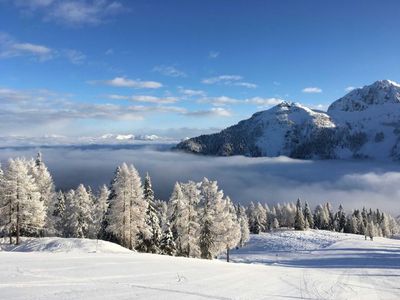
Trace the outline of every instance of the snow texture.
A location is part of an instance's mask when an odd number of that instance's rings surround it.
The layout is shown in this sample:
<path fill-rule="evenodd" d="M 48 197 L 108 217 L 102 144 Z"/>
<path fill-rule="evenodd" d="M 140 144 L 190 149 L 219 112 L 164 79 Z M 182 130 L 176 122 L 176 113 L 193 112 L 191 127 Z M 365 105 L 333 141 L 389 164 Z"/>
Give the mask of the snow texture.
<path fill-rule="evenodd" d="M 0 291 L 2 299 L 109 299 L 113 298 L 126 299 L 304 299 L 399 299 L 400 273 L 400 241 L 376 237 L 373 242 L 360 236 L 320 231 L 294 232 L 290 231 L 278 231 L 271 234 L 252 235 L 248 246 L 230 254 L 232 260 L 251 263 L 226 263 L 221 260 L 205 260 L 129 252 L 119 252 L 120 246 L 111 247 L 110 243 L 102 243 L 103 253 L 93 253 L 95 241 L 68 239 L 30 239 L 22 244 L 36 243 L 35 247 L 27 249 L 46 249 L 51 241 L 60 241 L 59 253 L 39 252 L 0 252 Z"/>

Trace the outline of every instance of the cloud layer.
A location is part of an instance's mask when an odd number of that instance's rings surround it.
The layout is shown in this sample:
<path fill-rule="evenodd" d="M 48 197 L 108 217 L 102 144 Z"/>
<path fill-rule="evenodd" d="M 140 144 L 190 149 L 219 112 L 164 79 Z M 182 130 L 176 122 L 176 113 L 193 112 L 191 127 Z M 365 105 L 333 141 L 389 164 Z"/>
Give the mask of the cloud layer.
<path fill-rule="evenodd" d="M 398 203 L 400 196 L 400 165 L 391 163 L 358 161 L 311 161 L 295 160 L 283 157 L 276 158 L 214 157 L 199 156 L 162 150 L 158 150 L 153 147 L 143 147 L 134 149 L 91 149 L 42 149 L 44 158 L 51 170 L 58 186 L 66 188 L 75 187 L 81 182 L 96 187 L 104 183 L 109 183 L 111 179 L 116 166 L 124 161 L 134 164 L 143 176 L 147 170 L 152 177 L 157 198 L 168 199 L 175 181 L 201 180 L 203 176 L 218 180 L 221 188 L 236 202 L 248 203 L 252 201 L 265 201 L 269 203 L 294 201 L 299 197 L 313 205 L 327 201 L 332 202 L 335 208 L 341 203 L 348 210 L 363 206 L 383 209 L 393 214 L 400 214 L 400 209 Z M 0 153 L 0 159 L 4 165 L 6 158 L 18 156 L 34 156 L 37 149 L 20 150 L 10 149 L 2 149 Z"/>

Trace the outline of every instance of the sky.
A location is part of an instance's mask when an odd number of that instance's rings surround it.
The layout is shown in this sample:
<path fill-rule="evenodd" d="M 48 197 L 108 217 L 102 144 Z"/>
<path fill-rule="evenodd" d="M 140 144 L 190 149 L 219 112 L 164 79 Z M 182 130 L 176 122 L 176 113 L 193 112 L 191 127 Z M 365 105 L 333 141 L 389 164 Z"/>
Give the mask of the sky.
<path fill-rule="evenodd" d="M 134 1 L 112 0 L 0 0 L 0 136 L 42 136 L 53 135 L 76 136 L 93 136 L 112 133 L 156 134 L 181 138 L 202 132 L 207 133 L 232 125 L 258 111 L 267 109 L 283 100 L 299 102 L 310 107 L 324 110 L 334 101 L 353 89 L 384 78 L 400 82 L 399 1 L 346 0 L 330 1 L 311 0 L 251 1 L 205 0 L 199 1 L 171 0 L 167 1 L 139 0 Z"/>

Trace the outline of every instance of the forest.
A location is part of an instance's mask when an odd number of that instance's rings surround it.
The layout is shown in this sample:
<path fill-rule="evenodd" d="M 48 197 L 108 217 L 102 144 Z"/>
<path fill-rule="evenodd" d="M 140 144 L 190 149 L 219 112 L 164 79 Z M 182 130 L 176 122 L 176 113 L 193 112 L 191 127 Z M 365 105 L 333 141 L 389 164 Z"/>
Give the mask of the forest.
<path fill-rule="evenodd" d="M 19 244 L 22 236 L 33 237 L 56 236 L 68 238 L 81 238 L 100 239 L 115 242 L 127 248 L 141 252 L 209 259 L 215 258 L 224 252 L 229 262 L 229 253 L 231 249 L 243 246 L 249 239 L 250 233 L 257 234 L 283 228 L 299 230 L 316 229 L 358 234 L 370 237 L 379 236 L 390 237 L 399 232 L 399 224 L 392 216 L 377 209 L 356 209 L 348 213 L 344 209 L 341 204 L 336 212 L 329 203 L 317 205 L 313 211 L 306 201 L 302 204 L 299 198 L 296 203 L 275 204 L 271 205 L 251 202 L 247 207 L 233 202 L 229 196 L 225 196 L 217 182 L 205 178 L 200 182 L 176 182 L 168 201 L 156 199 L 153 189 L 150 175 L 146 174 L 143 180 L 134 166 L 124 163 L 117 167 L 109 185 L 103 185 L 96 192 L 89 186 L 79 185 L 76 189 L 66 190 L 57 190 L 50 173 L 39 152 L 36 159 L 15 158 L 9 160 L 5 169 L 0 168 L 0 235 L 12 243 Z"/>

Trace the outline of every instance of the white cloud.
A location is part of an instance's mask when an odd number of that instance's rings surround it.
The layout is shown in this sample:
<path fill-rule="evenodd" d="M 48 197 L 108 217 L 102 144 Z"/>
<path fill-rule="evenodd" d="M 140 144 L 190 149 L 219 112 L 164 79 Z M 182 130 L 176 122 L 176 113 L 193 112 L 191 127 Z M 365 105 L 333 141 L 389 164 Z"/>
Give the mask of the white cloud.
<path fill-rule="evenodd" d="M 32 58 L 41 62 L 53 59 L 60 58 L 66 59 L 74 64 L 81 64 L 86 59 L 86 55 L 79 51 L 72 49 L 53 49 L 47 46 L 28 42 L 20 42 L 11 36 L 4 32 L 0 32 L 0 58 L 27 57 Z"/>
<path fill-rule="evenodd" d="M 233 84 L 237 86 L 242 86 L 248 88 L 256 88 L 257 86 L 256 84 L 245 82 L 238 82 Z"/>
<path fill-rule="evenodd" d="M 207 94 L 204 91 L 200 90 L 187 89 L 179 88 L 179 92 L 184 95 L 189 97 L 198 96 L 204 96 Z"/>
<path fill-rule="evenodd" d="M 18 0 L 13 3 L 24 12 L 28 11 L 31 15 L 35 13 L 40 15 L 44 21 L 52 21 L 70 26 L 95 25 L 108 21 L 111 17 L 120 13 L 126 11 L 120 2 L 108 0 L 84 0 L 80 1 L 76 0 Z"/>
<path fill-rule="evenodd" d="M 46 46 L 38 44 L 28 43 L 29 42 L 22 43 L 17 41 L 12 37 L 6 33 L 0 31 L 0 58 L 7 58 L 23 56 L 27 56 L 32 57 L 40 61 L 44 61 L 50 59 L 54 56 L 55 52 L 50 48 Z"/>
<path fill-rule="evenodd" d="M 71 63 L 79 65 L 80 64 L 81 64 L 85 61 L 86 57 L 82 52 L 72 49 L 66 49 L 62 51 L 64 55 Z"/>
<path fill-rule="evenodd" d="M 349 92 L 357 88 L 353 86 L 349 86 L 345 88 L 345 92 Z"/>
<path fill-rule="evenodd" d="M 210 51 L 208 55 L 208 56 L 210 59 L 214 59 L 219 58 L 217 57 L 221 54 L 219 52 L 215 51 Z"/>
<path fill-rule="evenodd" d="M 104 84 L 109 86 L 118 87 L 132 88 L 145 89 L 155 89 L 159 88 L 163 86 L 161 83 L 153 81 L 143 81 L 139 79 L 133 80 L 123 77 L 115 77 L 114 79 L 108 80 L 97 80 L 89 81 L 89 83 L 94 84 Z"/>
<path fill-rule="evenodd" d="M 303 89 L 302 92 L 305 93 L 322 93 L 322 89 L 318 87 L 307 87 Z"/>
<path fill-rule="evenodd" d="M 202 98 L 197 101 L 200 103 L 209 103 L 215 106 L 224 106 L 230 104 L 236 104 L 241 103 L 244 101 L 225 96 L 220 96 L 218 97 L 208 97 Z"/>
<path fill-rule="evenodd" d="M 216 108 L 212 108 L 208 110 L 202 110 L 186 112 L 185 115 L 197 117 L 207 117 L 212 116 L 225 117 L 229 117 L 233 114 L 228 110 L 223 108 L 217 107 Z"/>
<path fill-rule="evenodd" d="M 248 88 L 256 88 L 257 86 L 256 84 L 242 81 L 243 77 L 239 75 L 221 75 L 214 77 L 206 78 L 202 80 L 202 83 L 207 84 L 217 84 L 233 86 L 240 86 Z"/>
<path fill-rule="evenodd" d="M 275 98 L 266 98 L 258 97 L 255 97 L 247 99 L 246 98 L 245 102 L 257 105 L 258 106 L 263 107 L 274 106 L 279 104 L 283 101 L 284 101 L 283 99 Z"/>
<path fill-rule="evenodd" d="M 242 79 L 242 76 L 236 75 L 221 75 L 219 76 L 202 79 L 202 83 L 207 84 L 211 84 L 222 83 L 226 84 L 227 83 L 231 83 Z"/>
<path fill-rule="evenodd" d="M 137 102 L 149 103 L 164 104 L 169 104 L 176 103 L 179 99 L 175 97 L 158 97 L 146 95 L 136 95 L 130 96 L 118 95 L 112 94 L 114 95 L 108 95 L 109 100 L 110 99 L 119 100 L 127 100 Z"/>
<path fill-rule="evenodd" d="M 187 76 L 186 73 L 180 70 L 173 66 L 169 66 L 161 65 L 159 66 L 155 66 L 153 69 L 154 72 L 157 72 L 163 75 L 171 77 L 185 77 Z"/>

